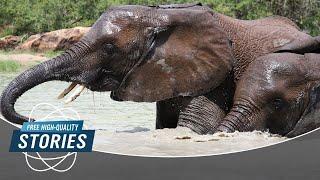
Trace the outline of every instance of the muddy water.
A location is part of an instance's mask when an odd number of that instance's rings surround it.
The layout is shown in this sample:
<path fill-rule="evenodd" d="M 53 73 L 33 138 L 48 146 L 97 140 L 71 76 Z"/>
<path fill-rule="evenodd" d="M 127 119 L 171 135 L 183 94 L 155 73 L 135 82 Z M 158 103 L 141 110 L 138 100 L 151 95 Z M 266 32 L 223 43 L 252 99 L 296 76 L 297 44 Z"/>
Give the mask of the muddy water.
<path fill-rule="evenodd" d="M 30 90 L 18 99 L 15 107 L 18 112 L 24 115 L 28 116 L 33 107 L 40 103 L 49 103 L 60 108 L 71 108 L 78 112 L 81 118 L 85 120 L 86 127 L 97 130 L 95 138 L 94 149 L 107 152 L 111 152 L 123 154 L 158 156 L 183 156 L 213 154 L 240 151 L 268 145 L 283 141 L 285 138 L 267 133 L 258 132 L 225 134 L 223 133 L 212 135 L 201 136 L 194 133 L 185 128 L 173 129 L 155 130 L 155 103 L 116 102 L 111 100 L 108 93 L 94 93 L 90 91 L 84 92 L 75 102 L 65 105 L 62 100 L 57 100 L 57 95 L 69 84 L 62 82 L 53 81 L 42 84 Z M 17 75 L 13 74 L 0 74 L 0 89 L 1 93 L 5 86 Z M 44 106 L 35 114 L 35 118 L 40 118 L 54 111 L 51 107 Z"/>

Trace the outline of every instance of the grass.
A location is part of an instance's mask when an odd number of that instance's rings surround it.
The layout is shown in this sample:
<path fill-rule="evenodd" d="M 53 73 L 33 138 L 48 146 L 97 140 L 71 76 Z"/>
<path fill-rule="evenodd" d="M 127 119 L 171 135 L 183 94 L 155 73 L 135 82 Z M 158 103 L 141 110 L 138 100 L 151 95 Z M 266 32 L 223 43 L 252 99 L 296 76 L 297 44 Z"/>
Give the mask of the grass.
<path fill-rule="evenodd" d="M 0 73 L 15 73 L 20 72 L 27 69 L 32 67 L 40 63 L 40 61 L 30 61 L 29 63 L 25 64 L 26 63 L 21 64 L 20 62 L 10 59 L 3 59 L 5 60 L 0 60 Z M 63 52 L 61 51 L 49 51 L 38 53 L 40 52 L 30 51 L 24 51 L 14 50 L 10 51 L 0 50 L 0 54 L 6 55 L 15 54 L 26 54 L 37 55 L 41 55 L 49 59 L 59 55 Z"/>
<path fill-rule="evenodd" d="M 32 55 L 41 54 L 34 51 L 26 50 L 0 50 L 0 54 L 8 55 L 13 54 L 30 54 Z"/>
<path fill-rule="evenodd" d="M 10 51 L 6 50 L 0 50 L 0 54 L 6 54 L 4 55 L 13 54 L 25 54 L 38 55 L 42 55 L 46 57 L 47 58 L 52 58 L 57 56 L 61 54 L 64 51 L 55 51 L 51 50 L 42 52 L 38 52 L 30 50 L 8 50 Z"/>
<path fill-rule="evenodd" d="M 49 50 L 51 51 L 47 51 L 43 52 L 44 56 L 48 58 L 52 58 L 57 56 L 61 54 L 63 51 L 57 51 Z"/>
<path fill-rule="evenodd" d="M 22 67 L 22 65 L 18 62 L 10 60 L 3 60 L 5 61 L 0 61 L 0 72 L 18 72 Z"/>
<path fill-rule="evenodd" d="M 22 64 L 16 61 L 12 60 L 0 60 L 0 73 L 18 73 L 30 68 L 41 63 L 42 62 L 37 61 L 33 61 L 26 64 Z"/>

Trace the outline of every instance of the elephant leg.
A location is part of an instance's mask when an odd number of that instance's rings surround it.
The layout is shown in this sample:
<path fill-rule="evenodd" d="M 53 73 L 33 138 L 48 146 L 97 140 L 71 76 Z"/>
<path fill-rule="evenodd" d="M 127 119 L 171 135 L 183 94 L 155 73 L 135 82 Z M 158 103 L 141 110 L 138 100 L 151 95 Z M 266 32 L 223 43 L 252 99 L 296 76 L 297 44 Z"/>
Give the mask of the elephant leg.
<path fill-rule="evenodd" d="M 210 134 L 214 133 L 215 130 L 221 119 L 225 116 L 225 112 L 216 104 L 205 96 L 199 96 L 193 98 L 183 111 L 181 111 L 179 116 L 178 119 L 178 126 L 183 127 L 187 127 L 195 132 L 199 134 Z"/>
<path fill-rule="evenodd" d="M 222 119 L 225 115 L 225 111 L 218 105 L 209 97 L 203 96 L 196 97 L 181 97 L 157 102 L 157 110 L 156 125 L 156 129 L 171 128 L 175 128 L 178 126 L 183 127 L 187 127 L 195 132 L 199 134 L 204 134 L 213 133 L 215 128 L 219 124 L 218 121 Z"/>
<path fill-rule="evenodd" d="M 196 132 L 200 134 L 204 134 L 213 133 L 218 123 L 225 115 L 229 110 L 231 108 L 233 96 L 235 89 L 235 85 L 233 79 L 232 73 L 230 73 L 222 84 L 216 88 L 206 94 L 194 97 L 178 97 L 170 99 L 157 102 L 157 108 L 156 129 L 169 128 L 174 128 L 178 126 L 183 127 L 187 127 Z"/>
<path fill-rule="evenodd" d="M 191 101 L 184 108 L 180 113 L 178 121 L 178 126 L 187 127 L 195 132 L 199 134 L 210 134 L 214 133 L 221 120 L 229 110 L 231 106 L 235 87 L 232 77 L 228 77 L 221 85 L 212 91 L 206 94 L 197 97 L 193 97 Z"/>
<path fill-rule="evenodd" d="M 190 97 L 176 97 L 178 98 L 166 99 L 168 100 L 158 101 L 156 104 L 157 109 L 156 118 L 156 129 L 171 128 L 176 128 L 177 126 L 179 115 L 181 110 L 185 108 L 187 104 L 191 101 L 192 98 Z"/>

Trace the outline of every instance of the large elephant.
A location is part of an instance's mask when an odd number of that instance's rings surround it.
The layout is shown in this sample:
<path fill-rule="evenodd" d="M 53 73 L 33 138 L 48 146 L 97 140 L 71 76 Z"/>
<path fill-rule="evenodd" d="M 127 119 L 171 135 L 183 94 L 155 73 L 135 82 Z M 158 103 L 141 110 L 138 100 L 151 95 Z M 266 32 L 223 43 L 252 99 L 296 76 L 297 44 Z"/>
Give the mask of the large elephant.
<path fill-rule="evenodd" d="M 111 95 L 113 99 L 120 100 L 143 101 L 154 102 L 181 96 L 196 96 L 206 93 L 220 85 L 232 68 L 233 57 L 227 36 L 212 16 L 212 11 L 205 7 L 187 4 L 174 7 L 123 6 L 111 8 L 101 15 L 89 31 L 81 40 L 59 56 L 31 68 L 27 70 L 14 79 L 3 92 L 1 98 L 1 113 L 9 121 L 20 124 L 29 119 L 17 113 L 14 108 L 17 98 L 30 89 L 44 82 L 55 80 L 71 82 L 80 84 L 93 91 L 112 91 Z"/>
<path fill-rule="evenodd" d="M 157 102 L 157 128 L 167 128 L 179 126 L 186 126 L 199 133 L 209 133 L 214 131 L 232 105 L 233 94 L 239 80 L 249 65 L 259 57 L 274 52 L 282 53 L 286 52 L 299 53 L 316 52 L 319 45 L 318 40 L 302 32 L 288 19 L 281 17 L 271 17 L 259 20 L 249 21 L 238 20 L 213 12 L 210 8 L 196 4 L 184 4 L 152 7 L 142 6 L 123 6 L 111 8 L 101 16 L 81 41 L 59 56 L 38 65 L 22 73 L 10 83 L 1 96 L 1 112 L 5 118 L 12 122 L 21 124 L 28 119 L 14 111 L 14 105 L 18 97 L 28 90 L 44 82 L 55 80 L 66 81 L 80 84 L 93 91 L 112 91 L 111 96 L 114 100 L 124 100 L 140 102 Z"/>

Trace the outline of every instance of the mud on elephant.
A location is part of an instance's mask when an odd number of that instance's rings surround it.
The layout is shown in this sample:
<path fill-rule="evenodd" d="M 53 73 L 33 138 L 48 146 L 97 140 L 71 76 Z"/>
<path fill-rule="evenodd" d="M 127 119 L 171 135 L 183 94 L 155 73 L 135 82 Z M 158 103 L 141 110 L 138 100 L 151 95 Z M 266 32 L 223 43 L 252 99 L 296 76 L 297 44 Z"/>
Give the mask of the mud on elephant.
<path fill-rule="evenodd" d="M 213 133 L 218 128 L 224 130 L 220 122 L 229 111 L 233 103 L 233 95 L 248 67 L 263 55 L 276 52 L 283 53 L 288 52 L 301 54 L 319 51 L 319 38 L 314 38 L 300 31 L 298 27 L 288 19 L 281 17 L 272 17 L 251 21 L 236 20 L 213 11 L 207 7 L 196 4 L 185 4 L 181 5 L 170 5 L 150 7 L 144 6 L 122 6 L 109 9 L 100 17 L 90 30 L 81 40 L 68 50 L 59 56 L 38 65 L 22 73 L 10 83 L 1 95 L 1 112 L 5 118 L 12 122 L 21 124 L 29 119 L 17 113 L 14 108 L 15 101 L 24 93 L 30 89 L 44 82 L 54 80 L 65 81 L 74 83 L 60 97 L 64 96 L 77 84 L 81 85 L 81 91 L 84 87 L 94 91 L 111 91 L 111 98 L 120 101 L 157 102 L 157 128 L 172 128 L 178 126 L 186 126 L 199 133 Z"/>

